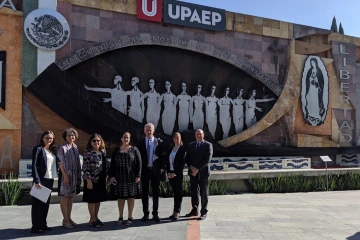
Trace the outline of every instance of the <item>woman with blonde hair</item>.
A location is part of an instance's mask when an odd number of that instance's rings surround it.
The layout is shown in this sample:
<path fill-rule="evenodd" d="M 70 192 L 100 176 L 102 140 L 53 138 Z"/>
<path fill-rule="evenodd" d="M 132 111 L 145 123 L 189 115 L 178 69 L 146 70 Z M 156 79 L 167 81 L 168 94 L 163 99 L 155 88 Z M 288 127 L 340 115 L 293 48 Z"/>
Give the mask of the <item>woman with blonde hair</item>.
<path fill-rule="evenodd" d="M 184 170 L 186 152 L 181 139 L 181 135 L 178 131 L 172 134 L 173 142 L 170 149 L 166 152 L 165 161 L 169 181 L 174 193 L 174 205 L 173 214 L 169 218 L 173 220 L 178 220 L 180 215 L 182 201 L 183 193 L 182 185 L 183 179 L 183 168 Z"/>

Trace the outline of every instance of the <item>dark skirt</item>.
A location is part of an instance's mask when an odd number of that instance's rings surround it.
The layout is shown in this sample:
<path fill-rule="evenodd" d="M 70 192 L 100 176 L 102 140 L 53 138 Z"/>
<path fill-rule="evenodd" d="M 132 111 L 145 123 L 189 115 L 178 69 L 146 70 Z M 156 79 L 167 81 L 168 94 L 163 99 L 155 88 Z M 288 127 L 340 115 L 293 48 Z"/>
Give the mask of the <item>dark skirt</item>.
<path fill-rule="evenodd" d="M 87 182 L 88 181 L 84 180 L 83 199 L 82 201 L 85 202 L 92 203 L 96 203 L 103 202 L 109 200 L 107 199 L 106 182 L 106 178 L 105 173 L 104 175 L 102 171 L 100 174 L 98 182 L 96 183 L 93 182 L 93 189 L 88 189 L 87 186 Z"/>

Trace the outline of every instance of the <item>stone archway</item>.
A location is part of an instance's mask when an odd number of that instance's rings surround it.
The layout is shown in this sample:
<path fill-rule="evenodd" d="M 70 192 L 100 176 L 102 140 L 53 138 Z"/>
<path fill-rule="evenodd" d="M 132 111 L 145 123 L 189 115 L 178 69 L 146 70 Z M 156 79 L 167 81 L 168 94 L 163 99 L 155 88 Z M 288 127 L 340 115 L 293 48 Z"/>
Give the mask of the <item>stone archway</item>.
<path fill-rule="evenodd" d="M 132 35 L 127 35 L 104 42 L 95 44 L 91 47 L 77 51 L 69 56 L 60 59 L 55 62 L 61 70 L 65 70 L 74 66 L 77 64 L 96 56 L 110 51 L 131 46 L 150 45 L 154 45 L 171 47 L 183 49 L 200 53 L 219 59 L 232 65 L 242 70 L 251 76 L 260 81 L 264 84 L 278 96 L 280 96 L 282 89 L 267 75 L 248 62 L 242 57 L 210 44 L 184 38 L 181 38 L 169 35 L 155 34 L 136 34 Z"/>

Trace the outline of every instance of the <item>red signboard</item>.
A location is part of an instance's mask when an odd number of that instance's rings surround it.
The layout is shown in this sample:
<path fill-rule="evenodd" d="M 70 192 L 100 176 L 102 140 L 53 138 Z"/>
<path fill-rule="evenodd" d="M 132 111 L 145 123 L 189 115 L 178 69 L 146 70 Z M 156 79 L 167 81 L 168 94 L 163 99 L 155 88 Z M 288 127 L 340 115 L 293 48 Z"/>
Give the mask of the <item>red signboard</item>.
<path fill-rule="evenodd" d="M 157 22 L 162 22 L 162 0 L 137 0 L 137 18 L 139 19 Z"/>

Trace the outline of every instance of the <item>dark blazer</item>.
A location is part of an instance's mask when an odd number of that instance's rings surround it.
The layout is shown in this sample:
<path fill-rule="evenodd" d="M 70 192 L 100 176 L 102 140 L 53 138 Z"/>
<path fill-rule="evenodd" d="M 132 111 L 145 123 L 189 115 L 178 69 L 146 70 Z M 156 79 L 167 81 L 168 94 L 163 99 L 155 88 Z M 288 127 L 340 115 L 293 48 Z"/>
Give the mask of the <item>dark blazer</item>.
<path fill-rule="evenodd" d="M 39 146 L 34 147 L 32 153 L 32 172 L 33 182 L 37 184 L 41 183 L 41 181 L 44 177 L 46 173 L 47 167 L 47 159 L 46 155 L 45 150 L 41 145 L 37 145 Z M 57 168 L 57 163 L 56 166 Z"/>
<path fill-rule="evenodd" d="M 211 143 L 206 141 L 202 142 L 201 146 L 196 149 L 197 141 L 193 142 L 188 145 L 186 161 L 188 167 L 193 166 L 198 169 L 199 169 L 200 176 L 206 176 L 206 177 L 210 176 L 210 169 L 209 164 L 212 158 L 213 152 L 213 148 Z M 189 167 L 189 175 L 191 175 L 191 171 Z"/>
<path fill-rule="evenodd" d="M 164 161 L 167 171 L 167 173 L 175 173 L 175 175 L 179 176 L 183 175 L 183 171 L 186 160 L 186 152 L 185 147 L 181 145 L 179 147 L 175 156 L 174 163 L 174 171 L 172 171 L 170 170 L 170 166 L 169 157 L 172 151 L 173 147 L 169 148 L 164 155 Z"/>
<path fill-rule="evenodd" d="M 164 141 L 159 138 L 157 138 L 158 142 L 158 144 L 156 148 L 155 149 L 155 154 L 158 158 L 154 161 L 153 162 L 153 172 L 155 173 L 159 173 L 160 175 L 160 169 L 165 169 L 164 159 L 163 142 Z M 140 153 L 142 162 L 142 176 L 144 176 L 143 172 L 146 168 L 148 164 L 148 159 L 146 147 L 145 138 L 144 138 L 140 140 L 137 146 L 138 149 Z"/>

